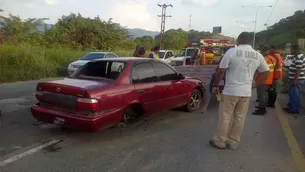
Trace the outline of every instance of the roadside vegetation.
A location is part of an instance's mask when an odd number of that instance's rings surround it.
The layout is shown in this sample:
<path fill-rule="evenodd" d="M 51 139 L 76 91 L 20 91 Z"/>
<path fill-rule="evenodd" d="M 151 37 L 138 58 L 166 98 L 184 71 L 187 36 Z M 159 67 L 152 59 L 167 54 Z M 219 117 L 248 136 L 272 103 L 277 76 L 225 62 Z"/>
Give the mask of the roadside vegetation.
<path fill-rule="evenodd" d="M 100 17 L 90 18 L 83 17 L 79 14 L 69 14 L 71 15 L 61 17 L 52 27 L 44 22 L 44 19 L 40 19 L 34 18 L 23 20 L 16 16 L 11 15 L 7 17 L 0 16 L 0 39 L 1 43 L 0 52 L 0 83 L 28 80 L 65 75 L 67 65 L 90 51 L 110 51 L 114 52 L 120 56 L 131 56 L 136 45 L 138 44 L 144 46 L 148 54 L 151 47 L 159 43 L 160 36 L 158 35 L 154 38 L 147 36 L 140 37 L 133 40 L 125 28 L 114 22 L 110 19 L 106 21 L 99 18 Z M 274 25 L 269 27 L 268 30 L 257 33 L 257 43 L 275 44 L 283 48 L 286 42 L 296 43 L 297 38 L 305 37 L 305 11 L 297 11 L 294 15 L 282 20 Z M 174 50 L 176 53 L 186 45 L 187 40 L 194 42 L 207 38 L 214 39 L 228 38 L 226 36 L 213 34 L 208 32 L 192 30 L 188 32 L 181 29 L 169 29 L 165 35 L 165 48 Z"/>

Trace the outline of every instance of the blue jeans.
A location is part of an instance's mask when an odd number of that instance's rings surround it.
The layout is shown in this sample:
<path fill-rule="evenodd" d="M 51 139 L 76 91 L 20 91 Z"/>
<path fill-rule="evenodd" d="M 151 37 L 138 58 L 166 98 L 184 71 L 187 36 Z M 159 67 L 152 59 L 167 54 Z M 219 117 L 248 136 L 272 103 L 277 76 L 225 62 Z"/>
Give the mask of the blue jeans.
<path fill-rule="evenodd" d="M 287 107 L 289 110 L 289 111 L 294 112 L 299 112 L 300 107 L 300 103 L 302 87 L 304 85 L 305 81 L 305 80 L 298 80 L 295 86 L 294 86 L 290 84 L 289 85 L 288 90 L 289 98 L 288 102 Z"/>

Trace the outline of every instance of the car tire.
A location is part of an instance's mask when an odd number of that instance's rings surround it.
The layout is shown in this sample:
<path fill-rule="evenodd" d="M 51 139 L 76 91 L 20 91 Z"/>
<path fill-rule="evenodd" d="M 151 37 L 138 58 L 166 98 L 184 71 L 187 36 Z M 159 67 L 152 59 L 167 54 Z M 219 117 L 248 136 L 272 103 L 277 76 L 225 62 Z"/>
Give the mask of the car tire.
<path fill-rule="evenodd" d="M 143 112 L 142 107 L 138 104 L 131 104 L 133 105 L 129 105 L 124 111 L 124 113 L 122 117 L 122 121 L 125 125 L 129 123 L 131 121 L 135 120 L 141 116 Z"/>
<path fill-rule="evenodd" d="M 185 110 L 188 112 L 192 112 L 197 110 L 201 107 L 202 101 L 202 94 L 198 89 L 194 89 L 192 92 L 189 100 L 185 106 Z"/>

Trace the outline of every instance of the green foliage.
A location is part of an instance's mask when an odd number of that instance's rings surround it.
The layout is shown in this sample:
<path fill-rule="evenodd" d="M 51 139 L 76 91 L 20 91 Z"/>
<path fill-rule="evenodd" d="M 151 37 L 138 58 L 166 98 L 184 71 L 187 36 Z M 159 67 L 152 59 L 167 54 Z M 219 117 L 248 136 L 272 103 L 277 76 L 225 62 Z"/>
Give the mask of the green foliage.
<path fill-rule="evenodd" d="M 180 28 L 178 29 L 171 29 L 165 32 L 164 45 L 165 43 L 165 49 L 180 49 L 186 45 L 187 41 L 195 42 L 199 42 L 201 38 L 202 39 L 219 39 L 230 38 L 225 36 L 202 31 L 202 32 L 194 30 L 188 31 L 190 32 L 185 31 Z M 156 42 L 160 42 L 160 35 L 155 36 Z"/>
<path fill-rule="evenodd" d="M 66 69 L 68 64 L 90 51 L 110 51 L 114 52 L 120 56 L 132 56 L 136 43 L 145 47 L 148 55 L 149 49 L 155 45 L 159 44 L 158 35 L 156 40 L 149 36 L 145 36 L 131 40 L 128 35 L 127 30 L 116 23 L 112 22 L 112 18 L 106 21 L 102 20 L 98 17 L 92 18 L 86 18 L 78 14 L 71 14 L 67 16 L 62 16 L 51 29 L 44 23 L 44 19 L 31 18 L 23 21 L 19 16 L 10 15 L 8 18 L 1 16 L 0 27 L 0 43 L 2 44 L 0 62 L 0 83 L 7 82 L 36 79 L 47 77 L 53 77 L 66 74 Z M 194 41 L 198 41 L 202 38 L 213 38 L 211 33 L 207 32 L 201 32 L 195 31 L 187 32 L 181 29 L 171 29 L 166 32 L 164 41 L 167 49 L 178 50 L 184 47 L 189 37 Z M 40 31 L 38 27 L 43 28 L 44 32 Z"/>
<path fill-rule="evenodd" d="M 59 47 L 55 48 L 49 48 L 27 44 L 5 44 L 1 47 L 2 51 L 2 55 L 0 58 L 0 83 L 18 81 L 37 79 L 49 77 L 54 77 L 66 74 L 67 67 L 69 63 L 76 60 L 81 57 L 87 53 L 87 51 L 75 50 L 68 48 L 63 48 Z M 132 51 L 124 51 L 116 51 L 117 54 L 121 56 L 130 56 L 132 53 Z"/>
<path fill-rule="evenodd" d="M 138 45 L 142 45 L 146 50 L 150 50 L 154 45 L 155 47 L 155 42 L 153 38 L 149 36 L 142 36 L 144 37 L 139 37 L 134 40 L 134 42 Z"/>
<path fill-rule="evenodd" d="M 268 27 L 268 29 L 257 33 L 256 38 L 257 42 L 256 40 L 257 45 L 261 44 L 270 45 L 276 45 L 280 47 L 280 48 L 284 48 L 286 43 L 288 43 L 297 44 L 299 38 L 305 38 L 305 10 L 303 11 L 296 11 L 293 15 L 286 18 L 282 19 L 277 23 L 276 23 L 272 26 Z"/>

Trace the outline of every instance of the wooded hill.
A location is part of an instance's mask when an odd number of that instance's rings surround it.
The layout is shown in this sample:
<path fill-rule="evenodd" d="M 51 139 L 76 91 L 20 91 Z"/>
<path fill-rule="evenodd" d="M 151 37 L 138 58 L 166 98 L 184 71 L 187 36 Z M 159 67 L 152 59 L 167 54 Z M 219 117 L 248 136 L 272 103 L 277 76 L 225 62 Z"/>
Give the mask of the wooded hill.
<path fill-rule="evenodd" d="M 305 10 L 303 11 L 297 11 L 291 16 L 282 19 L 278 22 L 271 26 L 266 30 L 257 33 L 256 37 L 257 41 L 257 45 L 263 44 L 266 45 L 275 45 L 281 48 L 284 48 L 286 43 L 288 43 L 297 44 L 299 38 L 305 38 Z"/>

